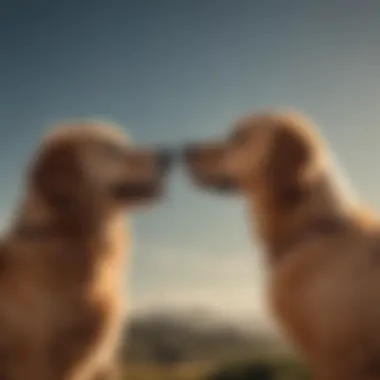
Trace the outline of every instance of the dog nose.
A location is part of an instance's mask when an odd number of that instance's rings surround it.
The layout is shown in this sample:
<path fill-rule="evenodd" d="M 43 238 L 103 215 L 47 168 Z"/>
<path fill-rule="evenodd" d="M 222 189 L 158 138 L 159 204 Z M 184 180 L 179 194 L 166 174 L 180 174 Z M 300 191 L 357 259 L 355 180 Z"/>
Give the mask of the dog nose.
<path fill-rule="evenodd" d="M 171 151 L 167 150 L 164 150 L 158 153 L 157 163 L 158 169 L 160 172 L 161 173 L 165 173 L 169 170 L 172 163 L 173 155 Z"/>
<path fill-rule="evenodd" d="M 194 144 L 187 144 L 183 149 L 183 156 L 187 161 L 191 161 L 197 158 L 198 156 L 198 149 L 196 145 Z"/>

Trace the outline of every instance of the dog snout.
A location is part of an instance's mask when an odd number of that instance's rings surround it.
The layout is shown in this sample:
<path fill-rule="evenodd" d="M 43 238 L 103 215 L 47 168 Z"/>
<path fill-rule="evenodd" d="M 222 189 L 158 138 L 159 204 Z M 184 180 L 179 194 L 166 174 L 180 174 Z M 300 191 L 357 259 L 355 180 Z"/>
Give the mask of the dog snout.
<path fill-rule="evenodd" d="M 187 144 L 183 149 L 183 156 L 186 162 L 193 162 L 197 160 L 199 157 L 199 150 L 197 145 L 195 144 Z"/>
<path fill-rule="evenodd" d="M 161 150 L 157 155 L 157 165 L 158 171 L 162 174 L 164 174 L 168 172 L 173 162 L 173 153 L 169 150 Z"/>

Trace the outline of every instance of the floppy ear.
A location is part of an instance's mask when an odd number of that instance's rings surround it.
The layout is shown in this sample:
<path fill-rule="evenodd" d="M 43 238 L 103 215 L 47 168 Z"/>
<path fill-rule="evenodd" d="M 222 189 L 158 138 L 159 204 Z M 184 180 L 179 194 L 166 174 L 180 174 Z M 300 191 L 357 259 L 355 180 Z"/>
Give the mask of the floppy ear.
<path fill-rule="evenodd" d="M 36 189 L 43 194 L 47 201 L 53 206 L 62 208 L 72 205 L 78 192 L 78 187 L 80 184 L 81 175 L 79 163 L 74 151 L 71 146 L 64 145 L 48 148 L 38 156 L 31 172 L 31 180 Z"/>
<path fill-rule="evenodd" d="M 290 208 L 297 204 L 306 195 L 307 189 L 307 182 L 304 175 L 307 168 L 311 163 L 312 157 L 312 148 L 310 142 L 301 134 L 302 132 L 293 130 L 289 128 L 280 128 L 275 134 L 267 169 L 269 190 L 272 195 L 273 199 L 279 208 L 284 209 Z"/>

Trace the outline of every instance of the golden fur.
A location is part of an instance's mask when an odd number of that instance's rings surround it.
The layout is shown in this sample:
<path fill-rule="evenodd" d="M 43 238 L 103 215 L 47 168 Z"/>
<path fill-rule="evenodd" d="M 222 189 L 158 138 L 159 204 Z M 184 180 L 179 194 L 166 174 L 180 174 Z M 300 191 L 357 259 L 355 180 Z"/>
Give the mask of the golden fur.
<path fill-rule="evenodd" d="M 129 236 L 124 225 L 124 212 L 131 207 L 157 198 L 161 194 L 163 178 L 169 163 L 169 156 L 164 152 L 129 148 L 125 137 L 121 132 L 106 125 L 87 123 L 59 126 L 44 140 L 29 168 L 24 199 L 8 232 L 3 238 L 0 251 L 0 378 L 6 380 L 101 380 L 111 378 L 123 327 L 124 311 L 122 288 L 122 279 L 125 251 L 129 245 Z"/>
<path fill-rule="evenodd" d="M 296 344 L 312 366 L 318 379 L 335 380 L 380 379 L 380 254 L 380 232 L 378 222 L 356 202 L 340 184 L 333 170 L 326 145 L 313 126 L 305 117 L 289 112 L 262 112 L 246 117 L 238 122 L 229 138 L 219 142 L 195 144 L 186 148 L 185 157 L 192 178 L 199 186 L 213 190 L 227 190 L 241 193 L 245 198 L 256 232 L 260 237 L 269 260 L 269 294 L 273 312 L 292 341 Z"/>

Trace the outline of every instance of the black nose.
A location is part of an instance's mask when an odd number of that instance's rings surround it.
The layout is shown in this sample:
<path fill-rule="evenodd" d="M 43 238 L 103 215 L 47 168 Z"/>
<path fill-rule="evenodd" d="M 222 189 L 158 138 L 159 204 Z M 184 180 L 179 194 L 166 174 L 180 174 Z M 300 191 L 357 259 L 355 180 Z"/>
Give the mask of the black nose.
<path fill-rule="evenodd" d="M 191 161 L 197 158 L 198 156 L 198 147 L 195 145 L 197 144 L 188 144 L 184 146 L 183 151 L 183 156 L 185 160 Z"/>
<path fill-rule="evenodd" d="M 162 150 L 164 151 L 159 152 L 157 158 L 157 166 L 160 173 L 166 173 L 170 168 L 173 161 L 173 154 L 171 151 L 167 150 Z"/>

